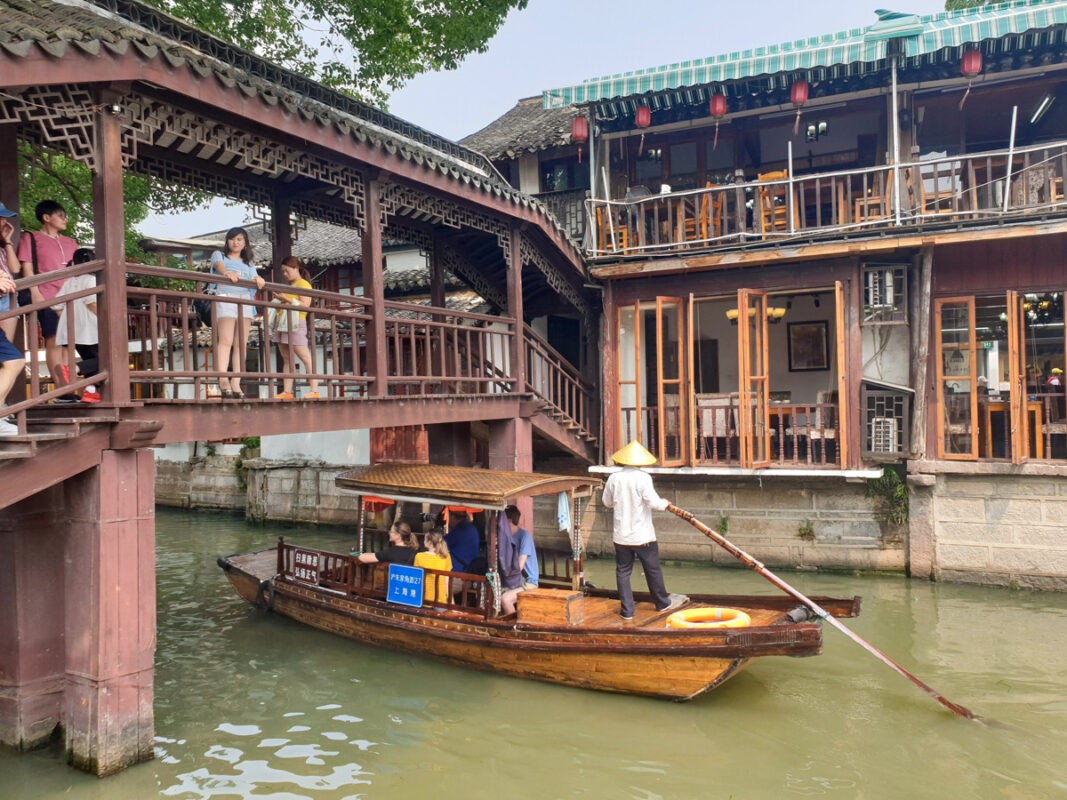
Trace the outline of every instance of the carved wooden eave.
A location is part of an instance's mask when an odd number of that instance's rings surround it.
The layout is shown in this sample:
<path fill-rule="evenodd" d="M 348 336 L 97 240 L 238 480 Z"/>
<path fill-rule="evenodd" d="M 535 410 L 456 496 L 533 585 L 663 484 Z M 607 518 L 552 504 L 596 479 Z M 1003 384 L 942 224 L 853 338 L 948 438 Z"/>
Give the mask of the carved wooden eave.
<path fill-rule="evenodd" d="M 580 254 L 540 202 L 511 188 L 480 155 L 276 67 L 136 3 L 105 2 L 115 13 L 81 2 L 1 0 L 0 63 L 4 65 L 2 82 L 18 89 L 5 91 L 0 104 L 0 121 L 18 122 L 36 131 L 41 141 L 93 165 L 92 120 L 99 107 L 95 91 L 102 87 L 116 88 L 124 132 L 124 158 L 132 169 L 266 207 L 276 193 L 293 188 L 293 212 L 344 224 L 363 219 L 362 188 L 367 174 L 384 171 L 393 183 L 415 185 L 446 200 L 530 227 L 579 283 L 585 278 Z M 198 52 L 185 41 L 211 44 L 213 52 Z M 138 25 L 115 15 L 137 13 Z M 182 37 L 178 42 L 148 28 Z M 272 82 L 282 76 L 287 85 Z"/>

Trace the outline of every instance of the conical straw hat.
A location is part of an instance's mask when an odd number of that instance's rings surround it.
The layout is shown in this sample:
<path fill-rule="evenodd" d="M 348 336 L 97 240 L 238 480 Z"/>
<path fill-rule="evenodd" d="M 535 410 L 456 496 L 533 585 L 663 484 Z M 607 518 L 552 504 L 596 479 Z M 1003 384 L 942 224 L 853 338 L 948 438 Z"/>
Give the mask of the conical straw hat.
<path fill-rule="evenodd" d="M 612 459 L 618 464 L 625 466 L 649 466 L 655 464 L 658 459 L 643 446 L 637 440 L 633 440 L 627 445 L 614 453 Z"/>

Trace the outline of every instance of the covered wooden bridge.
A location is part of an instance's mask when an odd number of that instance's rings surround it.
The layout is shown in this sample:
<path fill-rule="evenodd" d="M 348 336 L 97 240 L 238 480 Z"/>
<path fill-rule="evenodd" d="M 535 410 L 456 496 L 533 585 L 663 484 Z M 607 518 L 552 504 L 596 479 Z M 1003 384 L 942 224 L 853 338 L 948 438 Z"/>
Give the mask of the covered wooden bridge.
<path fill-rule="evenodd" d="M 56 390 L 40 376 L 38 349 L 29 343 L 29 380 L 7 398 L 21 432 L 0 442 L 0 507 L 6 508 L 0 542 L 0 743 L 31 747 L 62 729 L 71 763 L 102 775 L 152 756 L 155 613 L 153 444 L 290 432 L 429 426 L 436 456 L 462 463 L 457 427 L 477 420 L 487 425 L 489 467 L 531 469 L 536 446 L 590 463 L 598 458 L 596 393 L 599 295 L 590 294 L 580 254 L 542 205 L 509 187 L 486 158 L 335 92 L 129 0 L 0 0 L 0 201 L 19 208 L 18 148 L 27 143 L 77 159 L 92 169 L 96 262 L 70 268 L 66 274 L 94 273 L 100 323 L 100 374 Z M 246 360 L 243 402 L 218 398 L 213 332 L 199 327 L 191 303 L 206 296 L 204 275 L 176 289 L 149 289 L 161 277 L 190 279 L 190 274 L 128 263 L 124 252 L 123 177 L 129 171 L 249 203 L 272 225 L 275 254 L 289 253 L 301 219 L 319 219 L 361 231 L 361 287 L 341 293 L 313 291 L 314 372 L 321 377 L 323 400 L 289 403 L 274 401 L 281 369 L 270 339 L 259 331 L 257 357 Z M 387 301 L 383 286 L 382 239 L 407 242 L 427 253 L 432 275 L 430 305 Z M 561 355 L 537 329 L 549 315 L 571 318 L 580 334 L 577 363 Z M 445 273 L 455 276 L 486 300 L 492 312 L 478 315 L 448 308 Z M 98 382 L 104 402 L 91 408 L 49 402 Z M 42 303 L 0 314 L 32 332 Z M 270 301 L 269 294 L 241 305 L 241 314 L 253 315 Z M 20 289 L 44 282 L 40 276 L 20 279 Z"/>

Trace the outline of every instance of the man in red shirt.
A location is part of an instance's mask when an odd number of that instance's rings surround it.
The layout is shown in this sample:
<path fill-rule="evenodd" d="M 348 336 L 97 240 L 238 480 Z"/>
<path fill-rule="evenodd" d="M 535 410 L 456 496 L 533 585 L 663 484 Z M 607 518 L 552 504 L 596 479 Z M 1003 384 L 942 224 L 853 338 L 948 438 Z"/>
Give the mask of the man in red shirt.
<path fill-rule="evenodd" d="M 39 232 L 27 232 L 21 237 L 17 255 L 22 264 L 24 277 L 60 270 L 70 264 L 78 244 L 73 238 L 61 234 L 67 228 L 67 215 L 62 205 L 53 200 L 45 200 L 37 204 L 35 214 L 42 226 Z M 38 320 L 44 340 L 45 354 L 53 384 L 57 389 L 67 382 L 62 368 L 65 364 L 62 349 L 56 343 L 59 314 L 50 308 L 38 309 Z M 34 303 L 53 299 L 62 285 L 63 280 L 44 283 L 31 288 L 31 298 Z"/>

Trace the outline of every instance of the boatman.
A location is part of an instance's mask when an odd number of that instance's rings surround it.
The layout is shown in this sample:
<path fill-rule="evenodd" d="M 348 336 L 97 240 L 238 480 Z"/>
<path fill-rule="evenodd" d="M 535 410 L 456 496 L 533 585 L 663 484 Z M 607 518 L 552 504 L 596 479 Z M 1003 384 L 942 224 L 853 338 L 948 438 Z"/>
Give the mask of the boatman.
<path fill-rule="evenodd" d="M 631 584 L 631 576 L 635 557 L 641 561 L 648 589 L 653 598 L 657 611 L 665 611 L 680 606 L 688 599 L 683 595 L 667 593 L 659 561 L 658 545 L 651 515 L 652 510 L 664 511 L 670 503 L 656 493 L 650 475 L 640 467 L 655 465 L 657 459 L 635 439 L 630 444 L 614 453 L 612 459 L 623 468 L 609 476 L 602 492 L 602 504 L 614 510 L 613 527 L 613 538 L 616 560 L 616 579 L 621 606 L 620 615 L 623 620 L 633 620 L 635 606 Z"/>

